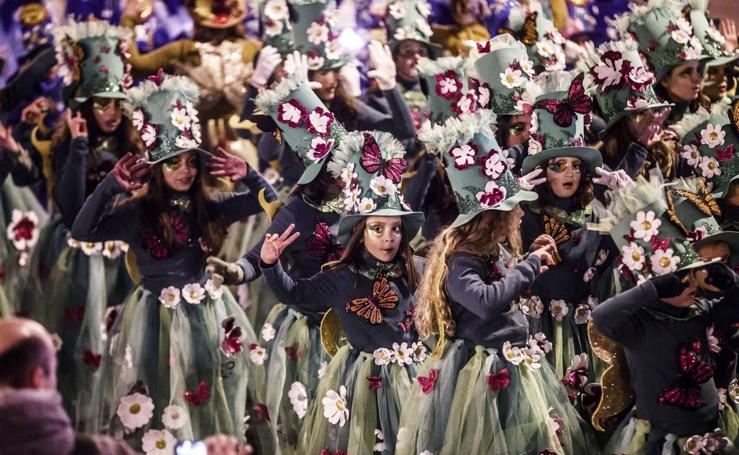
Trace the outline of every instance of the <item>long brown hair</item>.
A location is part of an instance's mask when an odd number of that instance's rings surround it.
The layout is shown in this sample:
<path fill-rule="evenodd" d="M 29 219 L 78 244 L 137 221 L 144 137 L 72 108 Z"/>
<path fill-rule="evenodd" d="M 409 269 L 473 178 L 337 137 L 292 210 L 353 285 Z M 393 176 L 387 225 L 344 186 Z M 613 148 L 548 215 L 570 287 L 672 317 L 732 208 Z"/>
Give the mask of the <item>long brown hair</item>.
<path fill-rule="evenodd" d="M 452 253 L 463 252 L 484 256 L 497 253 L 499 239 L 504 239 L 510 252 L 516 256 L 521 254 L 521 239 L 519 227 L 514 225 L 515 209 L 507 212 L 492 210 L 485 211 L 466 224 L 456 227 L 448 227 L 437 236 L 428 257 L 427 265 L 418 290 L 418 302 L 414 317 L 416 328 L 422 341 L 435 333 L 453 336 L 455 327 L 445 289 L 448 272 L 447 260 Z"/>
<path fill-rule="evenodd" d="M 614 169 L 618 166 L 625 155 L 630 144 L 637 141 L 631 132 L 628 125 L 629 116 L 624 116 L 611 126 L 603 135 L 601 141 L 593 147 L 601 151 L 603 158 L 605 164 Z M 640 174 L 646 176 L 650 168 L 658 165 L 661 170 L 663 175 L 667 176 L 671 175 L 677 161 L 677 153 L 669 143 L 659 140 L 648 148 L 648 155 L 641 169 Z"/>
<path fill-rule="evenodd" d="M 161 162 L 151 166 L 149 181 L 144 189 L 138 192 L 131 200 L 139 200 L 142 213 L 142 226 L 145 232 L 150 231 L 159 237 L 168 250 L 172 250 L 177 247 L 176 234 L 172 221 L 170 207 L 171 193 L 164 180 Z M 214 254 L 221 250 L 227 231 L 227 227 L 221 218 L 211 209 L 210 198 L 212 192 L 207 178 L 203 178 L 203 170 L 202 163 L 198 160 L 198 173 L 190 191 L 195 223 L 203 244 L 208 251 Z"/>
<path fill-rule="evenodd" d="M 367 217 L 363 217 L 355 226 L 346 247 L 338 260 L 328 263 L 323 266 L 324 270 L 335 268 L 342 265 L 349 265 L 357 268 L 361 262 L 361 255 L 364 250 L 363 241 Z M 413 262 L 413 252 L 409 243 L 409 235 L 405 228 L 405 222 L 403 221 L 403 234 L 398 253 L 400 255 L 399 259 L 402 263 L 403 274 L 407 282 L 409 288 L 413 293 L 418 286 L 419 278 Z"/>

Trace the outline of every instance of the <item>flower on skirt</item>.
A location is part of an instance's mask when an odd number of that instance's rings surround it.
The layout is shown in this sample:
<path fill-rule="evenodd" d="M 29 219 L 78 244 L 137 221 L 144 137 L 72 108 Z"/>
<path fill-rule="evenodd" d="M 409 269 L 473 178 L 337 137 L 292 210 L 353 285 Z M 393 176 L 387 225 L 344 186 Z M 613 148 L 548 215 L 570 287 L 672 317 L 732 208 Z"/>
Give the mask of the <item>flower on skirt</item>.
<path fill-rule="evenodd" d="M 393 352 L 385 348 L 378 348 L 373 353 L 375 364 L 379 366 L 386 365 L 393 361 Z"/>
<path fill-rule="evenodd" d="M 39 237 L 38 218 L 36 214 L 30 211 L 26 212 L 17 209 L 13 209 L 11 217 L 11 222 L 7 228 L 7 236 L 17 250 L 21 251 L 30 249 L 35 245 Z"/>
<path fill-rule="evenodd" d="M 176 438 L 168 431 L 164 430 L 149 430 L 144 435 L 142 439 L 142 448 L 147 455 L 169 455 L 173 453 L 177 442 Z"/>
<path fill-rule="evenodd" d="M 176 308 L 180 302 L 180 290 L 173 286 L 162 289 L 160 294 L 159 301 L 166 307 L 172 309 Z"/>
<path fill-rule="evenodd" d="M 558 321 L 562 321 L 565 315 L 567 315 L 569 310 L 567 305 L 564 300 L 558 299 L 553 299 L 550 303 L 550 311 L 553 317 Z"/>
<path fill-rule="evenodd" d="M 212 278 L 208 279 L 205 285 L 205 290 L 208 294 L 211 299 L 216 300 L 221 298 L 223 294 L 223 288 L 220 283 L 217 284 Z"/>
<path fill-rule="evenodd" d="M 121 398 L 116 413 L 125 427 L 132 430 L 142 427 L 150 421 L 153 415 L 154 406 L 153 401 L 150 397 L 140 393 L 135 393 Z"/>
<path fill-rule="evenodd" d="M 329 421 L 333 425 L 339 424 L 340 427 L 343 427 L 349 417 L 349 413 L 348 404 L 346 398 L 347 391 L 345 386 L 343 384 L 340 388 L 338 393 L 333 390 L 329 390 L 326 395 L 322 400 L 324 411 L 324 415 Z"/>
<path fill-rule="evenodd" d="M 262 339 L 266 342 L 273 340 L 276 334 L 276 331 L 273 326 L 269 323 L 264 323 L 264 324 L 260 333 Z"/>
<path fill-rule="evenodd" d="M 288 393 L 288 397 L 292 406 L 293 410 L 297 415 L 300 420 L 306 415 L 308 404 L 307 392 L 305 386 L 297 381 L 293 382 Z"/>
<path fill-rule="evenodd" d="M 324 361 L 323 363 L 322 361 L 318 370 L 317 373 L 319 379 L 323 377 L 325 374 L 328 366 L 328 362 Z"/>
<path fill-rule="evenodd" d="M 421 341 L 413 343 L 411 346 L 412 356 L 414 362 L 422 362 L 426 359 L 427 355 L 427 351 L 426 347 Z"/>
<path fill-rule="evenodd" d="M 703 435 L 695 435 L 688 438 L 682 448 L 689 454 L 709 454 L 720 453 L 723 449 L 727 447 L 729 441 L 724 431 L 717 429 L 713 432 L 706 433 Z"/>
<path fill-rule="evenodd" d="M 162 415 L 162 421 L 166 427 L 173 430 L 177 430 L 183 428 L 187 421 L 187 413 L 184 408 L 177 405 L 168 405 L 165 409 Z"/>
<path fill-rule="evenodd" d="M 383 452 L 385 449 L 384 436 L 381 430 L 380 429 L 376 429 L 375 428 L 374 433 L 378 442 L 373 446 L 373 452 Z"/>
<path fill-rule="evenodd" d="M 193 304 L 200 304 L 205 298 L 206 294 L 206 290 L 198 283 L 191 283 L 185 285 L 182 289 L 182 294 L 186 302 Z"/>
<path fill-rule="evenodd" d="M 268 358 L 268 354 L 264 348 L 256 344 L 250 344 L 250 357 L 251 361 L 257 365 L 263 365 L 265 360 Z"/>
<path fill-rule="evenodd" d="M 586 304 L 579 304 L 575 310 L 574 317 L 576 324 L 580 325 L 585 324 L 592 319 L 591 315 L 591 311 L 590 307 Z"/>
<path fill-rule="evenodd" d="M 393 358 L 397 363 L 401 365 L 406 364 L 411 364 L 413 361 L 412 354 L 412 350 L 408 346 L 406 342 L 400 343 L 402 344 L 393 343 Z"/>

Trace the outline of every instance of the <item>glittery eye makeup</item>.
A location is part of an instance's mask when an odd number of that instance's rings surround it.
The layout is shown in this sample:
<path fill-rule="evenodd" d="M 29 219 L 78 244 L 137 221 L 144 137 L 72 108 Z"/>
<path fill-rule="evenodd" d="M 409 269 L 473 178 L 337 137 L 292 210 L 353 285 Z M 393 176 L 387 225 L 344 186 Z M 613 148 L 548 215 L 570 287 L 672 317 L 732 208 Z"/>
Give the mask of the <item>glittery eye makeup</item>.
<path fill-rule="evenodd" d="M 556 160 L 558 161 L 553 161 L 548 164 L 548 169 L 556 173 L 564 173 L 571 165 L 573 172 L 581 172 L 581 162 L 577 161 L 571 164 L 566 161 L 562 160 Z"/>
<path fill-rule="evenodd" d="M 178 156 L 167 159 L 168 160 L 164 161 L 163 166 L 166 170 L 170 171 L 174 171 L 180 168 L 182 164 L 182 159 Z"/>
<path fill-rule="evenodd" d="M 371 224 L 368 224 L 366 228 L 367 232 L 371 235 L 378 238 L 382 236 L 387 229 L 391 229 L 390 230 L 394 236 L 398 236 L 402 235 L 402 225 L 396 224 L 390 226 L 380 223 L 375 223 Z"/>

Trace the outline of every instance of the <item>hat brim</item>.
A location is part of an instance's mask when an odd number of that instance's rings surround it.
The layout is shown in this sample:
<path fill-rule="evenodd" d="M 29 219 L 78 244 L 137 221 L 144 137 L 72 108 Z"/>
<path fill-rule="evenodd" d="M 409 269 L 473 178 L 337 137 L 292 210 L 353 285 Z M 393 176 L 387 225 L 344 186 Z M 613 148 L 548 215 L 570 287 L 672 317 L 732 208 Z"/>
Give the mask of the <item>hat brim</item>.
<path fill-rule="evenodd" d="M 601 133 L 602 135 L 606 132 L 617 122 L 622 118 L 628 115 L 637 113 L 642 112 L 648 109 L 653 109 L 669 107 L 674 107 L 674 103 L 653 103 L 655 104 L 650 104 L 639 109 L 629 110 L 623 110 L 617 113 L 609 119 L 605 128 Z"/>
<path fill-rule="evenodd" d="M 596 149 L 589 147 L 559 147 L 545 150 L 525 158 L 522 167 L 521 172 L 525 174 L 535 169 L 536 167 L 545 165 L 550 159 L 558 157 L 577 157 L 585 164 L 588 171 L 591 176 L 597 175 L 595 169 L 602 166 L 603 162 L 601 153 Z"/>
<path fill-rule="evenodd" d="M 739 173 L 731 178 L 726 187 L 722 192 L 716 192 L 712 193 L 712 196 L 719 199 L 724 198 L 728 195 L 733 185 L 737 183 L 734 182 L 739 182 Z"/>
<path fill-rule="evenodd" d="M 443 55 L 443 46 L 437 43 L 431 41 L 411 38 L 407 39 L 395 40 L 391 44 L 393 52 L 402 42 L 409 41 L 414 41 L 422 44 L 428 47 L 431 55 L 432 59 L 435 59 Z"/>
<path fill-rule="evenodd" d="M 497 206 L 486 208 L 465 214 L 460 214 L 449 227 L 454 228 L 461 226 L 471 221 L 480 214 L 489 210 L 506 211 L 510 211 L 520 202 L 533 201 L 538 199 L 538 194 L 534 192 L 525 190 L 520 190 L 516 195 L 503 201 Z"/>
<path fill-rule="evenodd" d="M 681 272 L 685 271 L 698 269 L 706 267 L 706 266 L 719 261 L 721 258 L 714 258 L 709 261 L 705 261 L 699 260 L 692 263 L 684 267 L 681 267 L 676 270 L 676 272 Z"/>
<path fill-rule="evenodd" d="M 420 229 L 424 220 L 424 216 L 423 212 L 410 212 L 393 209 L 382 209 L 366 214 L 346 215 L 342 216 L 339 222 L 337 238 L 340 243 L 345 246 L 350 239 L 353 229 L 362 218 L 373 216 L 388 216 L 386 217 L 398 216 L 403 218 L 404 226 L 404 232 L 408 237 L 408 241 L 414 238 Z"/>
<path fill-rule="evenodd" d="M 297 183 L 303 185 L 307 184 L 313 181 L 318 176 L 322 169 L 326 161 L 330 154 L 326 154 L 323 158 L 307 166 Z"/>
<path fill-rule="evenodd" d="M 98 92 L 86 97 L 75 97 L 74 101 L 80 104 L 85 103 L 88 99 L 96 97 L 97 98 L 119 99 L 123 100 L 127 99 L 127 95 L 125 93 L 118 91 L 112 91 L 108 92 Z"/>
<path fill-rule="evenodd" d="M 715 242 L 724 242 L 729 244 L 731 251 L 731 256 L 739 257 L 739 232 L 733 231 L 726 231 L 714 234 L 692 243 L 695 250 L 707 244 Z"/>
<path fill-rule="evenodd" d="M 733 62 L 739 59 L 739 54 L 734 56 L 724 56 L 716 58 L 712 58 L 704 63 L 706 67 L 709 67 L 725 65 L 729 63 Z"/>
<path fill-rule="evenodd" d="M 201 158 L 209 159 L 213 154 L 205 150 L 198 148 L 193 148 L 189 149 L 181 149 L 173 152 L 153 161 L 146 161 L 150 166 L 164 161 L 168 159 L 182 154 L 191 151 L 196 151 Z"/>

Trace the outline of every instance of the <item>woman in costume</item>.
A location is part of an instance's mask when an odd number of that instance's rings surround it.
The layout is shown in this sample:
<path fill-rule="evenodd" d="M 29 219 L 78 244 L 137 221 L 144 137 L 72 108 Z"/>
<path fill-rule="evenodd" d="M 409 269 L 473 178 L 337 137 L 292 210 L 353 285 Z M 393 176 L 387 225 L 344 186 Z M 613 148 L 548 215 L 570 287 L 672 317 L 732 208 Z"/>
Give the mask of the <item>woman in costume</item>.
<path fill-rule="evenodd" d="M 242 437 L 250 370 L 245 347 L 256 341 L 252 328 L 230 293 L 217 278 L 210 279 L 204 272 L 206 257 L 219 250 L 228 225 L 260 210 L 256 194 L 265 189 L 267 200 L 273 200 L 274 192 L 256 171 L 249 169 L 243 161 L 222 151 L 213 156 L 200 149 L 200 126 L 195 108 L 197 89 L 187 78 L 160 75 L 130 91 L 131 114 L 147 153 L 147 161 L 129 153 L 120 160 L 85 203 L 72 229 L 72 236 L 85 242 L 126 241 L 134 257 L 138 286 L 128 297 L 102 362 L 102 371 L 90 408 L 91 430 L 123 435 L 135 446 L 150 444 L 152 440 L 172 446 L 175 433 L 178 439 L 199 439 L 217 432 Z M 244 193 L 222 193 L 209 191 L 208 176 L 225 176 L 233 182 L 241 182 L 250 190 Z M 129 199 L 121 196 L 135 191 Z M 146 187 L 140 191 L 147 173 Z"/>

